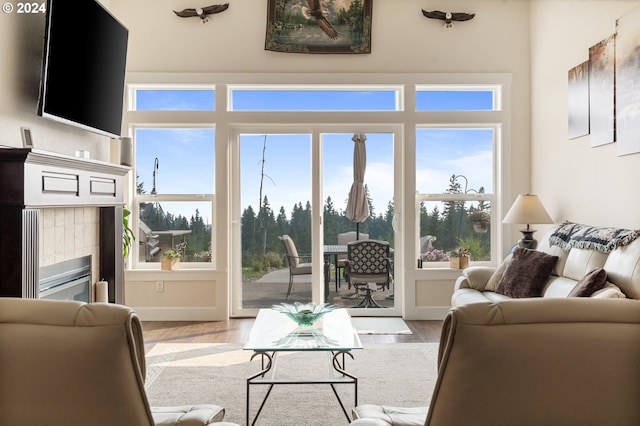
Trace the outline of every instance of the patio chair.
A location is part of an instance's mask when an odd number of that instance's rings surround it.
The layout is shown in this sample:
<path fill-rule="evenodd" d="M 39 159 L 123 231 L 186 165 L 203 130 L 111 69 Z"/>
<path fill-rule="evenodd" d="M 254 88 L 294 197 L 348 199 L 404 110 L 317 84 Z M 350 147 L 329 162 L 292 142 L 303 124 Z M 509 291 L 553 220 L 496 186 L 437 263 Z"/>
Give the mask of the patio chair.
<path fill-rule="evenodd" d="M 361 302 L 354 307 L 358 308 L 383 308 L 373 299 L 372 292 L 378 289 L 389 289 L 393 281 L 392 272 L 392 266 L 390 258 L 390 244 L 385 241 L 363 240 L 352 242 L 347 244 L 348 252 L 346 263 L 347 278 L 349 285 L 356 287 L 356 291 L 360 290 L 364 291 L 364 296 Z"/>
<path fill-rule="evenodd" d="M 346 245 L 351 242 L 359 240 L 369 240 L 369 234 L 364 233 L 360 233 L 358 239 L 358 234 L 354 231 L 348 231 L 350 232 L 340 233 L 337 237 L 338 245 Z M 341 276 L 340 271 L 342 270 L 344 274 L 346 263 L 347 255 L 337 255 L 336 262 L 336 293 L 338 290 L 338 288 L 341 284 Z M 347 280 L 349 290 L 350 289 L 350 285 Z"/>
<path fill-rule="evenodd" d="M 311 255 L 299 255 L 294 242 L 289 235 L 283 235 L 278 238 L 282 241 L 289 268 L 289 283 L 286 298 L 287 301 L 292 292 L 294 276 L 301 275 L 310 275 L 312 272 L 312 265 L 310 262 Z M 301 260 L 309 260 L 306 262 L 301 262 Z"/>

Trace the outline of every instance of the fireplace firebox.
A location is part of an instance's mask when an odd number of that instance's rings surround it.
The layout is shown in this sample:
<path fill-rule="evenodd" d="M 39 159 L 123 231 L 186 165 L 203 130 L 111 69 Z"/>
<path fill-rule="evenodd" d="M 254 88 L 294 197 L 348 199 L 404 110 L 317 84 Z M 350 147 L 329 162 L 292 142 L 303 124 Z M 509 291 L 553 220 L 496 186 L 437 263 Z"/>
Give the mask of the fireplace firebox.
<path fill-rule="evenodd" d="M 86 256 L 74 259 L 39 268 L 39 299 L 73 300 L 85 302 L 92 302 L 93 298 L 91 272 L 91 256 Z"/>

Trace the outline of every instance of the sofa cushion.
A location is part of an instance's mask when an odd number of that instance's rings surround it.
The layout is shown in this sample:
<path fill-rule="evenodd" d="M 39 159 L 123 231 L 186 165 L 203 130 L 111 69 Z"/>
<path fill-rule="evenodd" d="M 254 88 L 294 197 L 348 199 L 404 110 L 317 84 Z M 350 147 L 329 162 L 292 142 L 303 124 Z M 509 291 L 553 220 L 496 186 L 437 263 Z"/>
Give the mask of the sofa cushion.
<path fill-rule="evenodd" d="M 495 291 L 500 280 L 505 271 L 511 262 L 513 255 L 509 254 L 498 267 L 492 275 L 487 282 L 485 286 L 485 291 Z"/>
<path fill-rule="evenodd" d="M 496 267 L 484 266 L 470 266 L 470 267 L 463 269 L 461 274 L 456 281 L 456 289 L 461 288 L 472 288 L 481 291 L 485 290 L 488 281 L 492 275 L 496 272 Z"/>
<path fill-rule="evenodd" d="M 451 300 L 451 305 L 455 307 L 455 306 L 459 306 L 474 303 L 484 303 L 490 301 L 487 296 L 489 294 L 493 292 L 485 292 L 470 288 L 461 288 L 453 292 Z"/>
<path fill-rule="evenodd" d="M 577 284 L 577 280 L 572 279 L 560 276 L 556 276 L 552 274 L 550 278 L 547 281 L 543 290 L 543 298 L 565 298 Z"/>
<path fill-rule="evenodd" d="M 552 272 L 553 275 L 560 276 L 564 276 L 564 271 L 565 265 L 570 251 L 563 251 L 559 246 L 555 245 L 551 245 L 549 241 L 549 237 L 553 234 L 554 229 L 550 229 L 552 230 L 547 231 L 544 235 L 540 240 L 538 246 L 536 250 L 544 252 L 550 255 L 558 256 L 558 260 Z"/>
<path fill-rule="evenodd" d="M 627 296 L 622 292 L 620 288 L 613 283 L 607 282 L 603 288 L 599 290 L 594 292 L 591 296 L 591 298 L 626 298 Z"/>
<path fill-rule="evenodd" d="M 563 276 L 579 281 L 589 272 L 597 268 L 602 268 L 607 260 L 608 254 L 595 250 L 576 248 L 572 248 L 569 252 L 563 272 Z"/>
<path fill-rule="evenodd" d="M 568 297 L 590 297 L 594 292 L 603 288 L 606 283 L 607 273 L 603 268 L 595 268 L 584 276 L 575 286 L 568 295 Z"/>
<path fill-rule="evenodd" d="M 514 298 L 535 297 L 542 297 L 542 291 L 559 257 L 554 256 L 538 251 L 518 247 L 515 251 L 512 259 L 501 278 L 495 292 Z"/>
<path fill-rule="evenodd" d="M 640 299 L 640 238 L 628 245 L 615 249 L 609 255 L 603 268 L 607 271 L 609 281 L 619 287 L 628 298 Z"/>

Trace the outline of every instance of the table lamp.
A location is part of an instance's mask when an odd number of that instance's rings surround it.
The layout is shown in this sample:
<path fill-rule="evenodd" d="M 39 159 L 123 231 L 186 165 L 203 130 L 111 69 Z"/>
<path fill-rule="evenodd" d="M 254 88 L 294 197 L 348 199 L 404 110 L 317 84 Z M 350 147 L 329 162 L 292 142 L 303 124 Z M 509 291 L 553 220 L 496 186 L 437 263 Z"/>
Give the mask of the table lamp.
<path fill-rule="evenodd" d="M 522 237 L 518 242 L 519 246 L 524 248 L 533 249 L 537 248 L 537 240 L 533 238 L 533 234 L 536 230 L 530 227 L 530 224 L 549 224 L 554 223 L 537 196 L 528 194 L 524 195 L 520 194 L 517 198 L 504 218 L 502 223 L 519 224 L 526 224 L 526 228 L 520 230 Z"/>

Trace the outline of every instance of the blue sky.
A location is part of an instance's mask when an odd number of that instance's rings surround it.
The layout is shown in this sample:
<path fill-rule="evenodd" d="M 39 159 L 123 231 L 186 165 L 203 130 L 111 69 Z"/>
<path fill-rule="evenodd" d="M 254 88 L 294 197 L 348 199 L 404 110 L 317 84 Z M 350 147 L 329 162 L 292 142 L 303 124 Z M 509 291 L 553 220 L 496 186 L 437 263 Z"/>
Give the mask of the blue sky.
<path fill-rule="evenodd" d="M 267 135 L 267 147 L 265 155 L 265 176 L 262 194 L 266 194 L 273 210 L 278 213 L 280 206 L 284 206 L 285 212 L 289 214 L 295 203 L 311 201 L 311 136 L 307 134 Z M 340 210 L 346 209 L 346 200 L 353 181 L 353 134 L 322 134 L 322 141 L 324 153 L 323 170 L 323 200 L 331 196 L 335 209 Z M 384 211 L 393 194 L 393 134 L 367 134 L 367 169 L 365 176 L 375 208 L 376 214 Z M 255 209 L 258 205 L 262 150 L 265 135 L 242 135 L 241 140 L 241 152 L 242 206 L 252 205 Z"/>
<path fill-rule="evenodd" d="M 187 129 L 149 129 L 139 128 L 136 135 L 137 150 L 136 155 L 137 172 L 147 192 L 151 192 L 153 167 L 157 157 L 159 165 L 156 176 L 157 193 L 194 194 L 214 192 L 214 150 L 215 130 L 211 128 Z M 492 153 L 493 131 L 489 129 L 466 130 L 425 128 L 416 132 L 416 157 L 417 190 L 422 193 L 429 192 L 441 193 L 447 189 L 450 175 L 461 174 L 468 178 L 470 189 L 484 186 L 487 191 L 492 191 Z M 267 135 L 267 145 L 263 194 L 267 195 L 275 214 L 282 205 L 289 216 L 294 203 L 311 200 L 311 136 L 307 134 L 279 135 Z M 234 98 L 234 109 L 314 110 L 393 110 L 397 101 L 392 91 L 370 92 L 331 92 L 241 91 Z M 336 209 L 344 210 L 352 180 L 353 133 L 322 134 L 323 154 L 323 195 L 332 197 Z M 371 134 L 367 135 L 367 168 L 365 179 L 372 197 L 376 214 L 383 214 L 393 194 L 393 134 Z M 137 110 L 213 110 L 214 91 L 182 91 L 139 91 L 137 97 Z M 261 160 L 264 135 L 242 135 L 240 143 L 241 155 L 241 205 L 243 209 L 250 204 L 255 208 L 258 204 Z M 417 110 L 486 110 L 492 107 L 490 92 L 432 92 L 419 92 L 417 99 Z"/>

